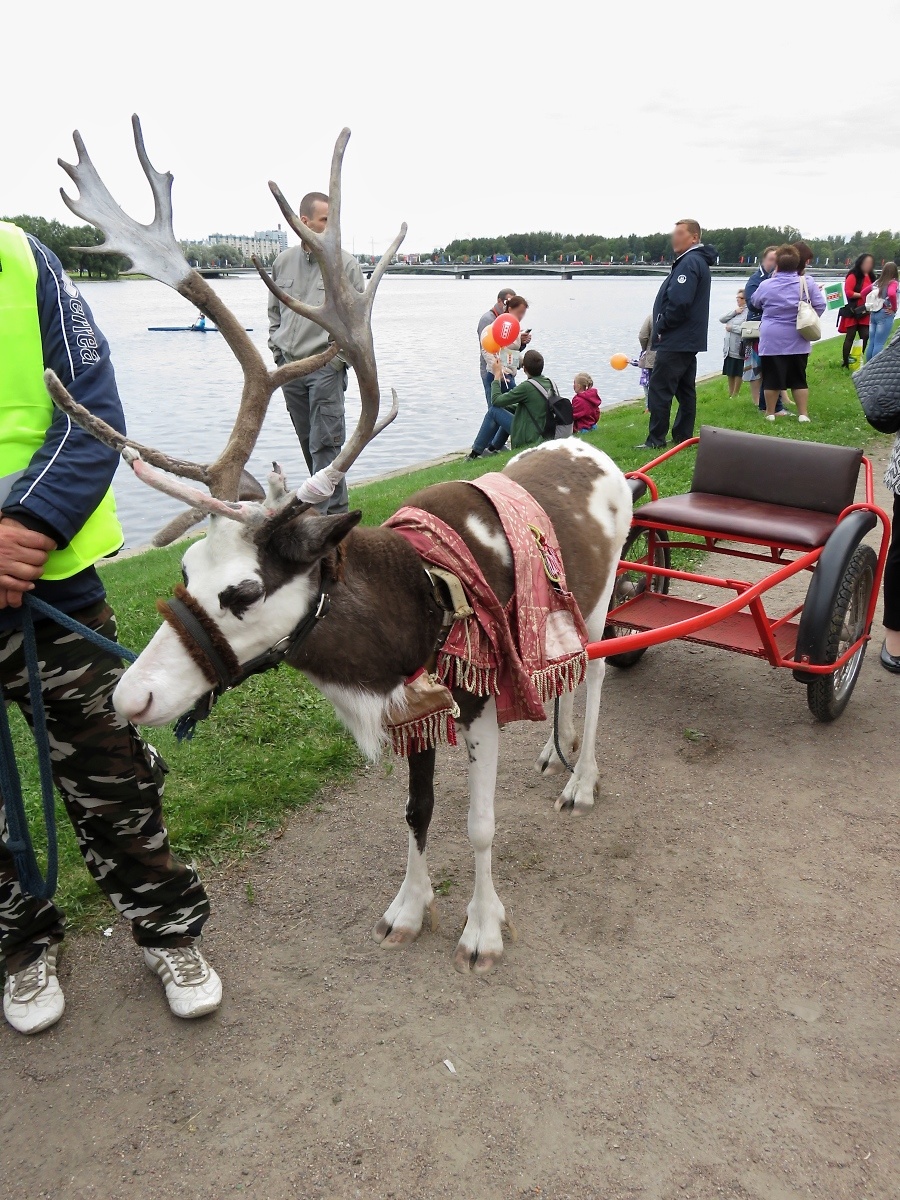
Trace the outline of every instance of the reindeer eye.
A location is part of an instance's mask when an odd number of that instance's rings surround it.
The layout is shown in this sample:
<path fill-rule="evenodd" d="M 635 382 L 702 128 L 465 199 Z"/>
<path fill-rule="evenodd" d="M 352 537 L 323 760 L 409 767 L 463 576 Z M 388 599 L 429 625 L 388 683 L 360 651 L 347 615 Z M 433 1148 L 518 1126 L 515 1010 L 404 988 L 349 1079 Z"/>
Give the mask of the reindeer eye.
<path fill-rule="evenodd" d="M 242 619 L 247 610 L 264 596 L 264 588 L 258 580 L 248 579 L 236 585 L 231 585 L 219 593 L 218 600 L 223 610 L 229 610 L 238 620 Z"/>

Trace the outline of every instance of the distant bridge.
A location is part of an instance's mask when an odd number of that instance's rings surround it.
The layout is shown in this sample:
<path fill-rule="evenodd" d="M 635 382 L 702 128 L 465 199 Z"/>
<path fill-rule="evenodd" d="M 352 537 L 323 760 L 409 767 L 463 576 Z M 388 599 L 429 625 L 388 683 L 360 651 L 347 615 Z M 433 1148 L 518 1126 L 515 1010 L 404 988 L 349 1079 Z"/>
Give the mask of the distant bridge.
<path fill-rule="evenodd" d="M 406 276 L 442 276 L 465 280 L 475 276 L 549 276 L 569 281 L 578 275 L 584 277 L 639 275 L 663 276 L 669 273 L 672 264 L 662 263 L 492 263 L 444 264 L 428 262 L 417 264 L 392 263 L 386 270 L 387 274 Z M 210 278 L 256 274 L 256 268 L 250 267 L 201 268 L 199 273 Z M 711 273 L 723 276 L 744 277 L 755 271 L 755 264 L 712 265 Z M 834 274 L 843 270 L 836 267 L 813 267 L 810 274 Z M 360 264 L 363 274 L 369 278 L 375 269 L 373 264 Z"/>

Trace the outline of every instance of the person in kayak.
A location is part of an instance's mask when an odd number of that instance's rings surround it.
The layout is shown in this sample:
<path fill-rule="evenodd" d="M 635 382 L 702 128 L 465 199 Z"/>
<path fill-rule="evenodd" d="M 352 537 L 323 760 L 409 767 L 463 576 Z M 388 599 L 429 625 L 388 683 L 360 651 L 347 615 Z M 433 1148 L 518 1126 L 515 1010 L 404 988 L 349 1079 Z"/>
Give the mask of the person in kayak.
<path fill-rule="evenodd" d="M 205 314 L 200 313 L 196 321 L 192 324 L 191 329 L 193 331 L 206 331 L 207 327 Z"/>

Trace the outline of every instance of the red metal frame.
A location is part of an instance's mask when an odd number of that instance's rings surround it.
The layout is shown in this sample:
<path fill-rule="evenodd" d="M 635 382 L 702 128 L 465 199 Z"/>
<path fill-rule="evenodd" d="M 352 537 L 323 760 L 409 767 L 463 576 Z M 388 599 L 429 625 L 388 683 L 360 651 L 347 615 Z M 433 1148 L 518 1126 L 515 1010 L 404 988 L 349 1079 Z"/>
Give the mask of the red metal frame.
<path fill-rule="evenodd" d="M 627 653 L 679 638 L 691 638 L 716 625 L 731 622 L 731 635 L 696 639 L 728 649 L 765 658 L 772 666 L 800 670 L 808 674 L 832 674 L 844 666 L 869 639 L 889 542 L 890 522 L 885 512 L 874 503 L 872 461 L 863 456 L 866 502 L 850 505 L 838 515 L 838 523 L 853 512 L 862 510 L 874 513 L 882 529 L 873 589 L 866 616 L 864 635 L 832 664 L 814 664 L 793 658 L 778 646 L 779 630 L 793 649 L 789 634 L 797 628 L 790 623 L 804 610 L 802 604 L 777 618 L 768 617 L 761 596 L 802 571 L 812 572 L 825 547 L 809 550 L 794 544 L 747 538 L 739 539 L 739 545 L 765 547 L 768 554 L 720 544 L 726 540 L 713 531 L 688 527 L 672 527 L 639 519 L 640 509 L 636 509 L 635 524 L 647 530 L 647 555 L 638 561 L 620 560 L 617 576 L 627 572 L 642 572 L 650 577 L 662 576 L 736 592 L 735 597 L 716 606 L 701 606 L 673 597 L 660 602 L 672 607 L 703 609 L 694 615 L 665 625 L 592 643 L 587 648 L 590 659 Z M 737 558 L 772 563 L 777 570 L 757 583 L 658 566 L 654 563 L 657 547 L 656 530 L 685 535 L 696 540 L 668 541 L 669 549 L 687 548 Z M 655 483 L 648 472 L 699 441 L 694 437 L 668 450 L 626 477 L 643 480 L 653 500 L 659 498 Z M 615 615 L 627 613 L 629 606 L 649 598 L 646 592 L 610 610 L 609 621 L 615 625 Z M 749 624 L 742 616 L 750 616 L 758 637 L 758 646 L 748 642 Z M 786 560 L 786 552 L 797 556 Z"/>

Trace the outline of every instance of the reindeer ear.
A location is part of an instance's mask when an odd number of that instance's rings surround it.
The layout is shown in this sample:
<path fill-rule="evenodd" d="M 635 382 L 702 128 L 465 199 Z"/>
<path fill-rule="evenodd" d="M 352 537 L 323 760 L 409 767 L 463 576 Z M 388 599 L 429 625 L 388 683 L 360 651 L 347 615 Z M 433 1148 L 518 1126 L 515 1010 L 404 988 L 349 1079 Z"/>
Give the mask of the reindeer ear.
<path fill-rule="evenodd" d="M 299 514 L 288 509 L 267 521 L 257 535 L 257 541 L 271 553 L 298 566 L 310 564 L 320 559 L 334 549 L 361 520 L 361 511 L 329 516 L 320 516 L 310 513 L 305 505 Z"/>

